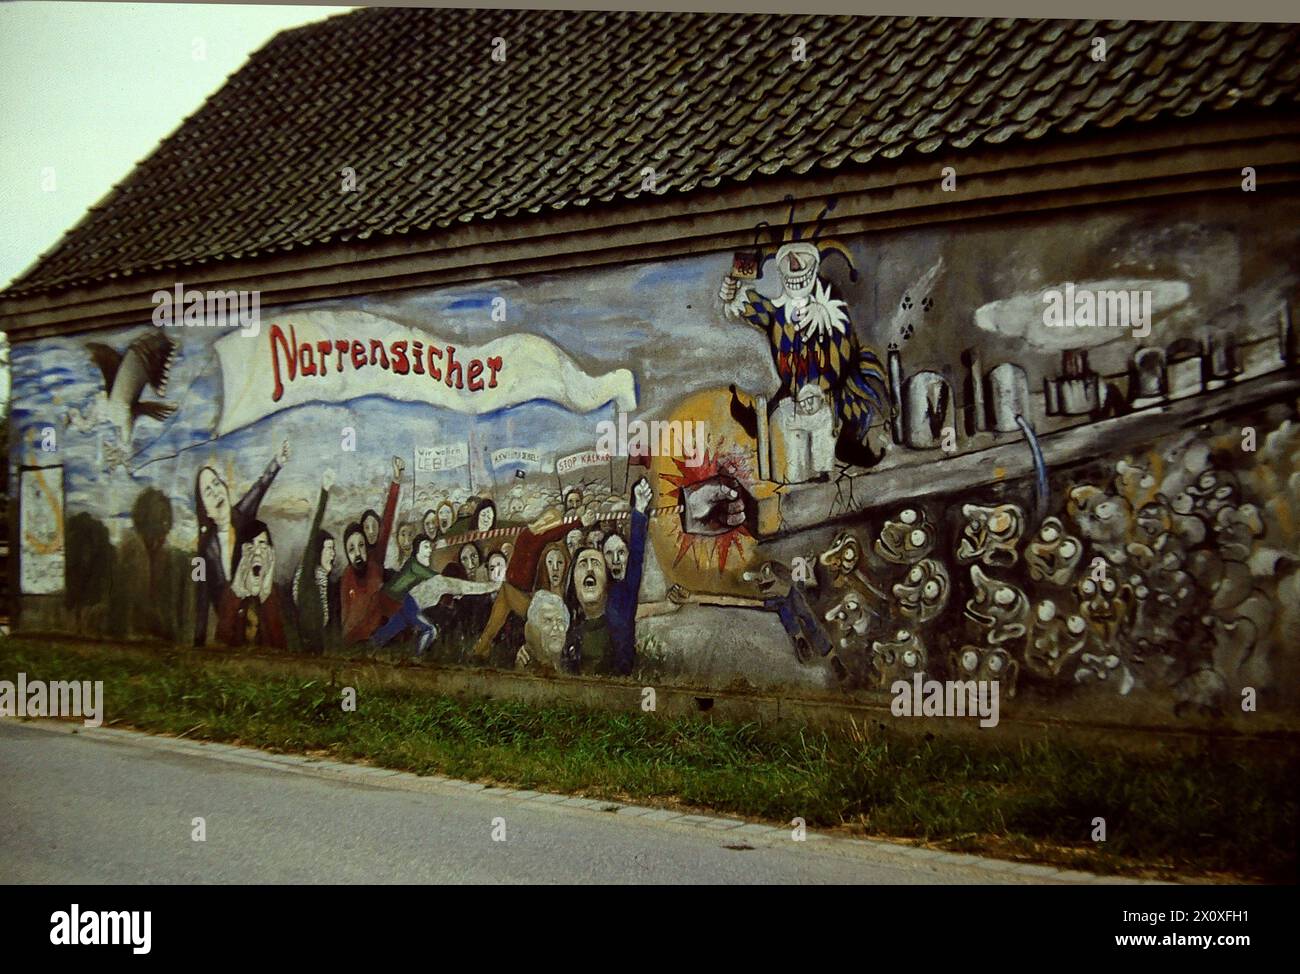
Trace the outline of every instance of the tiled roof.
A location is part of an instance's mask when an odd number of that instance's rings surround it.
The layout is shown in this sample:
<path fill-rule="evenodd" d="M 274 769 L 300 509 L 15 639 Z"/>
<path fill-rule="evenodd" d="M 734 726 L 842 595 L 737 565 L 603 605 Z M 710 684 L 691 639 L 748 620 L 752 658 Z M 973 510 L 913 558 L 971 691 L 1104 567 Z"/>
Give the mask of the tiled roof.
<path fill-rule="evenodd" d="M 1300 96 L 1300 27 L 1289 25 L 946 19 L 370 8 L 280 34 L 264 47 L 5 295 L 11 297 L 138 274 L 332 243 L 429 232 L 472 221 L 493 221 L 642 197 L 643 168 L 654 167 L 656 195 L 686 194 L 766 177 L 885 164 L 903 155 L 945 153 L 1165 119 L 1267 110 L 1294 113 Z M 355 169 L 359 192 L 341 192 L 343 166 Z M 1106 60 L 1092 60 L 1092 38 L 1107 39 Z M 506 42 L 504 63 L 490 58 L 498 36 Z M 807 61 L 794 61 L 795 38 L 803 38 Z"/>

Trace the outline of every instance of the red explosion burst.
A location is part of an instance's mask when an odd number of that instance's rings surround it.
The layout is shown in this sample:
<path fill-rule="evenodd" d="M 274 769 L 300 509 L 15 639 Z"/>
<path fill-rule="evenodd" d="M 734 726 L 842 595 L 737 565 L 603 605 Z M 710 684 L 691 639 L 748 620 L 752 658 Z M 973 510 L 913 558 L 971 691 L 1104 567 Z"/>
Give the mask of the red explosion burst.
<path fill-rule="evenodd" d="M 717 450 L 705 453 L 703 462 L 694 467 L 688 466 L 685 460 L 673 458 L 679 474 L 660 473 L 660 477 L 677 487 L 679 503 L 684 503 L 684 488 L 722 476 L 732 478 L 748 491 L 753 481 L 748 455 L 737 447 L 727 451 Z M 686 553 L 698 545 L 704 547 L 711 543 L 720 570 L 725 570 L 728 555 L 732 548 L 742 552 L 743 537 L 753 538 L 747 524 L 742 524 L 719 535 L 695 536 L 682 530 L 674 565 L 678 564 Z"/>

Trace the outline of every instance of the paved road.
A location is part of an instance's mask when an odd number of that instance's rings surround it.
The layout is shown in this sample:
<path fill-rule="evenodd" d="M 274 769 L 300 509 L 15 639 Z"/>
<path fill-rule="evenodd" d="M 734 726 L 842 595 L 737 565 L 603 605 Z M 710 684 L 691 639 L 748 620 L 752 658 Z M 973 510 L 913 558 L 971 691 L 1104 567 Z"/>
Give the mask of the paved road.
<path fill-rule="evenodd" d="M 0 720 L 0 883 L 165 883 L 937 883 L 1048 882 L 1066 877 L 1010 873 L 1006 863 L 929 861 L 879 845 L 828 840 L 795 842 L 785 833 L 716 820 L 658 821 L 665 813 L 559 805 L 557 796 L 475 791 L 461 784 L 271 757 L 255 751 L 103 730 L 72 733 L 69 725 L 24 724 Z M 192 840 L 192 818 L 206 819 L 206 842 Z M 505 841 L 493 841 L 493 819 L 504 819 Z"/>

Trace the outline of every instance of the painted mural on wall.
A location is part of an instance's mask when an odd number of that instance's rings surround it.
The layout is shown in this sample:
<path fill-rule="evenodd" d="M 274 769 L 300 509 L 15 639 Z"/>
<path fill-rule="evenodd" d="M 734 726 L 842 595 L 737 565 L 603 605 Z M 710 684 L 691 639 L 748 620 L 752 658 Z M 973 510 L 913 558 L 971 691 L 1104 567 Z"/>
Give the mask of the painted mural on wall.
<path fill-rule="evenodd" d="M 62 467 L 53 465 L 26 469 L 21 472 L 19 538 L 20 562 L 20 591 L 25 594 L 49 594 L 64 591 L 64 521 Z"/>
<path fill-rule="evenodd" d="M 15 466 L 64 466 L 66 582 L 24 605 L 23 626 L 172 640 L 205 649 L 362 656 L 719 686 L 738 683 L 868 697 L 910 677 L 999 680 L 1003 698 L 1212 718 L 1248 686 L 1290 708 L 1300 642 L 1300 437 L 1294 307 L 1297 219 L 1262 230 L 1232 204 L 1204 201 L 1171 209 L 1145 205 L 1102 215 L 833 239 L 825 230 L 830 208 L 792 205 L 785 221 L 736 253 L 263 311 L 258 329 L 137 326 L 94 336 L 42 340 L 13 350 Z M 41 448 L 53 428 L 56 456 Z"/>

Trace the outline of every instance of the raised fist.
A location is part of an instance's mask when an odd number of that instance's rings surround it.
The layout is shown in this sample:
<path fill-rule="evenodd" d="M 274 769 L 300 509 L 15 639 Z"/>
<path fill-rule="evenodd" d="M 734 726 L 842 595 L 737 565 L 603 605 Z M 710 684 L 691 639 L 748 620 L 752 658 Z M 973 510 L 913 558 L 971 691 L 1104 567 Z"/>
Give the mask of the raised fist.
<path fill-rule="evenodd" d="M 719 290 L 719 297 L 724 307 L 732 303 L 735 299 L 739 291 L 740 283 L 733 277 L 728 275 L 724 277 Z"/>
<path fill-rule="evenodd" d="M 405 466 L 404 460 L 398 456 L 394 456 L 392 460 L 393 478 L 393 482 L 400 482 Z"/>
<path fill-rule="evenodd" d="M 648 508 L 650 502 L 653 496 L 653 491 L 647 479 L 643 477 L 635 484 L 633 492 L 634 506 L 637 511 L 644 513 Z"/>
<path fill-rule="evenodd" d="M 746 518 L 745 502 L 738 489 L 721 478 L 714 478 L 684 489 L 685 497 L 685 509 L 683 515 L 683 527 L 687 533 L 701 535 L 713 535 L 722 534 L 743 524 Z"/>

